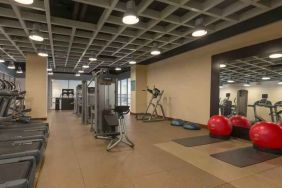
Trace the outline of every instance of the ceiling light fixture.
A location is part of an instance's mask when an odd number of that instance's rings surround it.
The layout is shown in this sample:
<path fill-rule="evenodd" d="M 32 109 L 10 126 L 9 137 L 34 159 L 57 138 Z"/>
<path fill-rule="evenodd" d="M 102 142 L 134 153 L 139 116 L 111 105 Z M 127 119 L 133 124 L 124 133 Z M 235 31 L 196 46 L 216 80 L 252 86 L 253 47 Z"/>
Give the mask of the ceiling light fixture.
<path fill-rule="evenodd" d="M 55 73 L 51 72 L 48 72 L 48 75 L 53 75 Z"/>
<path fill-rule="evenodd" d="M 131 65 L 135 65 L 137 62 L 134 60 L 130 60 L 132 61 L 129 61 L 130 66 Z"/>
<path fill-rule="evenodd" d="M 116 71 L 120 71 L 123 70 L 119 67 L 116 67 L 115 69 Z"/>
<path fill-rule="evenodd" d="M 15 2 L 26 5 L 30 5 L 33 4 L 34 0 L 14 0 Z"/>
<path fill-rule="evenodd" d="M 87 69 L 90 67 L 88 64 L 84 64 L 83 66 L 82 64 L 82 68 Z"/>
<path fill-rule="evenodd" d="M 204 22 L 203 18 L 199 18 L 195 20 L 195 29 L 192 34 L 193 37 L 201 37 L 207 34 L 207 31 L 203 23 Z"/>
<path fill-rule="evenodd" d="M 139 19 L 137 15 L 135 7 L 135 3 L 134 0 L 129 0 L 126 4 L 126 12 L 125 12 L 123 17 L 122 20 L 123 23 L 129 25 L 133 25 L 138 23 L 139 21 Z"/>
<path fill-rule="evenodd" d="M 282 53 L 272 53 L 274 54 L 270 54 L 269 57 L 269 58 L 273 59 L 280 58 L 282 57 Z"/>
<path fill-rule="evenodd" d="M 47 53 L 42 51 L 43 52 L 38 52 L 38 55 L 42 57 L 48 57 L 48 54 Z"/>
<path fill-rule="evenodd" d="M 161 53 L 161 52 L 158 47 L 157 43 L 153 43 L 153 47 L 150 53 L 152 54 L 150 55 L 160 55 Z"/>
<path fill-rule="evenodd" d="M 79 73 L 84 73 L 84 70 L 80 69 L 82 70 L 78 70 Z"/>
<path fill-rule="evenodd" d="M 42 33 L 40 31 L 39 25 L 35 24 L 34 23 L 33 30 L 30 32 L 29 37 L 30 39 L 36 41 L 40 42 L 44 41 L 44 39 Z"/>
<path fill-rule="evenodd" d="M 21 74 L 23 73 L 22 68 L 19 66 L 16 72 L 16 73 Z"/>
<path fill-rule="evenodd" d="M 250 85 L 247 81 L 247 83 L 244 83 L 243 86 L 246 87 L 250 87 Z"/>
<path fill-rule="evenodd" d="M 220 68 L 225 68 L 227 66 L 224 64 L 220 64 Z"/>
<path fill-rule="evenodd" d="M 6 61 L 2 58 L 0 58 L 0 63 L 4 63 Z"/>
<path fill-rule="evenodd" d="M 15 65 L 14 62 L 10 62 L 8 65 L 8 69 L 13 69 L 11 70 L 15 69 Z"/>
<path fill-rule="evenodd" d="M 80 73 L 76 73 L 75 76 L 78 77 L 80 76 Z"/>
<path fill-rule="evenodd" d="M 97 61 L 97 58 L 95 57 L 91 57 L 90 56 L 89 61 Z"/>
<path fill-rule="evenodd" d="M 232 79 L 227 80 L 228 83 L 232 83 L 236 82 Z"/>
<path fill-rule="evenodd" d="M 260 79 L 265 80 L 270 80 L 271 78 L 267 76 L 264 76 Z"/>
<path fill-rule="evenodd" d="M 52 69 L 53 68 L 49 67 L 47 69 L 48 72 L 52 71 Z"/>

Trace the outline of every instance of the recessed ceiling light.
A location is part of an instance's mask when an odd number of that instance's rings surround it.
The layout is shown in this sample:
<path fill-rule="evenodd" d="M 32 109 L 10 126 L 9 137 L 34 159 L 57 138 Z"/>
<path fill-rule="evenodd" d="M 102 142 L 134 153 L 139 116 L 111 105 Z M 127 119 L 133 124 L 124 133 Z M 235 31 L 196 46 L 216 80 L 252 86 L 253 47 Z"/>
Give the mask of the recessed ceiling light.
<path fill-rule="evenodd" d="M 15 69 L 15 66 L 13 62 L 10 62 L 8 66 L 8 69 Z"/>
<path fill-rule="evenodd" d="M 234 83 L 235 81 L 231 79 L 227 80 L 228 83 Z"/>
<path fill-rule="evenodd" d="M 84 64 L 82 67 L 85 69 L 88 69 L 90 66 L 88 64 Z"/>
<path fill-rule="evenodd" d="M 80 69 L 82 70 L 78 70 L 79 73 L 84 73 L 84 70 Z"/>
<path fill-rule="evenodd" d="M 20 66 L 19 66 L 16 72 L 16 73 L 20 74 L 24 73 L 23 72 Z"/>
<path fill-rule="evenodd" d="M 38 52 L 38 55 L 42 57 L 48 57 L 48 53 L 41 51 L 43 52 Z"/>
<path fill-rule="evenodd" d="M 227 66 L 224 64 L 220 64 L 220 68 L 225 68 Z"/>
<path fill-rule="evenodd" d="M 271 78 L 267 76 L 265 76 L 260 79 L 264 80 L 270 80 Z"/>
<path fill-rule="evenodd" d="M 274 54 L 270 54 L 269 57 L 269 58 L 273 59 L 280 58 L 282 57 L 282 53 L 272 53 Z"/>
<path fill-rule="evenodd" d="M 14 0 L 15 2 L 26 5 L 30 5 L 33 4 L 34 0 Z"/>
<path fill-rule="evenodd" d="M 116 71 L 120 71 L 123 70 L 119 67 L 116 67 L 115 69 Z"/>
<path fill-rule="evenodd" d="M 91 57 L 90 56 L 89 61 L 97 61 L 97 58 L 93 57 Z"/>
<path fill-rule="evenodd" d="M 51 72 L 48 72 L 48 75 L 53 75 L 55 73 Z"/>
<path fill-rule="evenodd" d="M 137 62 L 133 60 L 132 60 L 128 62 L 130 63 L 128 64 L 133 65 L 137 63 Z"/>
<path fill-rule="evenodd" d="M 80 76 L 80 73 L 76 73 L 75 76 L 78 77 Z"/>
<path fill-rule="evenodd" d="M 133 0 L 129 0 L 126 4 L 126 11 L 122 19 L 122 21 L 124 24 L 131 25 L 137 24 L 139 21 L 139 19 L 136 13 L 135 8 L 135 2 Z"/>

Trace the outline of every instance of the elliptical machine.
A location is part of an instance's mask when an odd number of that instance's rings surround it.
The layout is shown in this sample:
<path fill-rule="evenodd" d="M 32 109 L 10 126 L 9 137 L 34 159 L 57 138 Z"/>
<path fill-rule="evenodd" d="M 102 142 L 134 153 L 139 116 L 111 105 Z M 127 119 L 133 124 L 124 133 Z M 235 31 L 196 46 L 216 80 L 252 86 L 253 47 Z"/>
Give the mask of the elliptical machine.
<path fill-rule="evenodd" d="M 147 89 L 143 91 L 146 91 L 151 94 L 151 98 L 145 112 L 146 113 L 136 114 L 136 119 L 139 120 L 143 120 L 144 122 L 148 122 L 161 121 L 166 120 L 165 112 L 161 103 L 162 95 L 163 97 L 164 90 L 162 90 L 162 91 L 155 87 L 152 89 L 147 88 Z M 162 114 L 158 114 L 158 111 L 162 112 L 160 113 Z M 149 112 L 151 108 L 152 110 L 153 111 Z"/>

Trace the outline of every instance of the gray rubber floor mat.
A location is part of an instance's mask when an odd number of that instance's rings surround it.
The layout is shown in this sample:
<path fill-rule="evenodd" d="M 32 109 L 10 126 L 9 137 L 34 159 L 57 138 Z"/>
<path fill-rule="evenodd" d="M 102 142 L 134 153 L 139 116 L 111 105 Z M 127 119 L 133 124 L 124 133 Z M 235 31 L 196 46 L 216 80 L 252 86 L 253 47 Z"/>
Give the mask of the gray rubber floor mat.
<path fill-rule="evenodd" d="M 269 160 L 279 157 L 279 155 L 268 153 L 256 150 L 251 146 L 252 147 L 248 147 L 232 150 L 228 151 L 214 154 L 211 154 L 211 156 L 217 159 L 225 162 L 234 166 L 241 167 L 245 167 L 263 162 Z"/>
<path fill-rule="evenodd" d="M 191 137 L 178 139 L 172 140 L 175 142 L 184 146 L 189 147 L 204 145 L 220 142 L 226 141 L 226 140 L 215 138 L 213 138 L 208 135 L 204 135 L 204 136 Z"/>

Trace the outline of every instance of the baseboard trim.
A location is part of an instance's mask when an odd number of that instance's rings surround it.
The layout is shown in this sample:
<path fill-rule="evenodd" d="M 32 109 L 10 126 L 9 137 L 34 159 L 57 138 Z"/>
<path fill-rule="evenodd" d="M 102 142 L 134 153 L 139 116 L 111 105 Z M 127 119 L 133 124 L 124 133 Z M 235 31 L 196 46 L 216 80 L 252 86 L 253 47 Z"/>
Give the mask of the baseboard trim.
<path fill-rule="evenodd" d="M 185 121 L 192 124 L 198 124 L 198 125 L 202 127 L 200 128 L 206 128 L 207 130 L 207 125 L 202 124 L 189 121 L 183 120 Z M 178 119 L 176 118 L 171 117 L 167 117 L 166 116 L 167 120 L 172 121 L 174 119 Z M 135 115 L 135 116 L 143 113 L 136 113 L 130 112 L 130 115 Z"/>
<path fill-rule="evenodd" d="M 46 121 L 48 119 L 46 118 L 31 118 L 31 120 L 39 120 Z"/>

